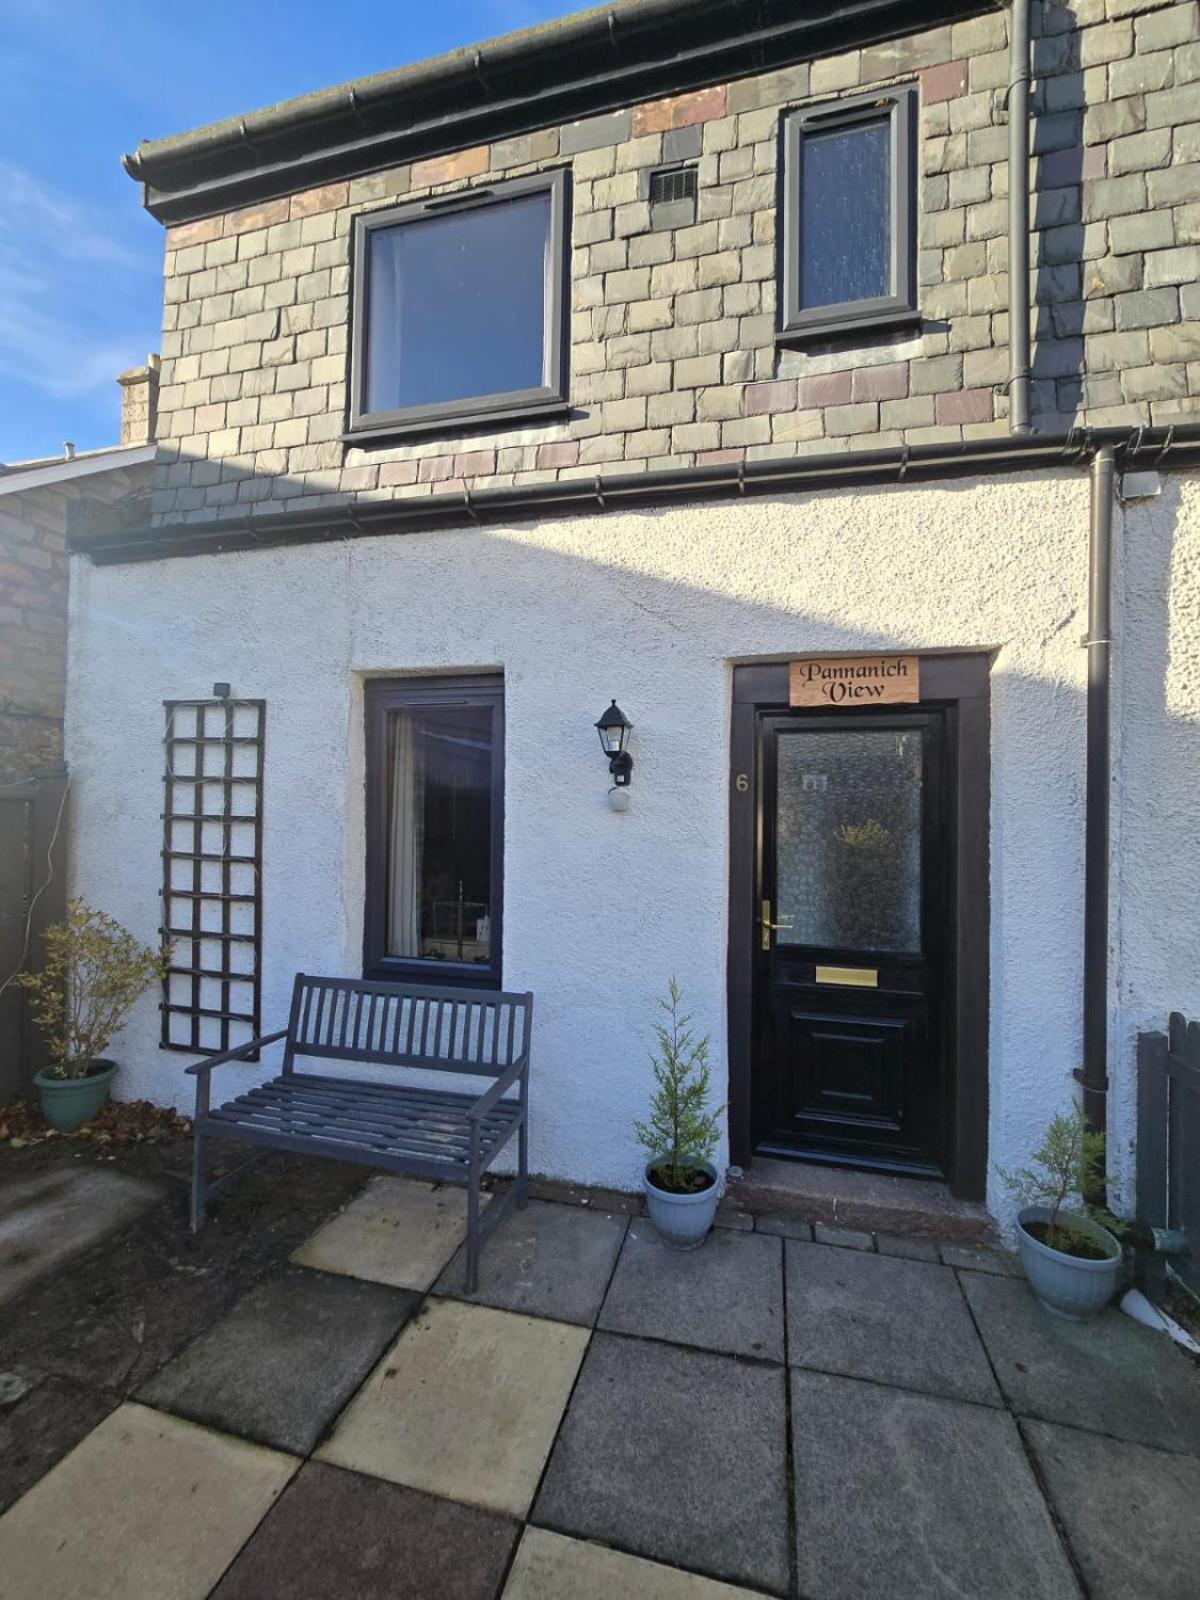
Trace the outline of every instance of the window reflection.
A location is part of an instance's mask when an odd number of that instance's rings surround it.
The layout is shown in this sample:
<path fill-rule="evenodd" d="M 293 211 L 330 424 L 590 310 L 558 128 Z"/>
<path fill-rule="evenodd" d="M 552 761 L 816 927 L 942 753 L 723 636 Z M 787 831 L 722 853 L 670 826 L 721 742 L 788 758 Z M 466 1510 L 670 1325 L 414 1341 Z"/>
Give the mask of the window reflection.
<path fill-rule="evenodd" d="M 383 412 L 540 388 L 547 380 L 545 348 L 548 243 L 551 217 L 551 195 L 540 193 L 442 216 L 427 217 L 370 233 L 366 390 L 366 410 Z"/>

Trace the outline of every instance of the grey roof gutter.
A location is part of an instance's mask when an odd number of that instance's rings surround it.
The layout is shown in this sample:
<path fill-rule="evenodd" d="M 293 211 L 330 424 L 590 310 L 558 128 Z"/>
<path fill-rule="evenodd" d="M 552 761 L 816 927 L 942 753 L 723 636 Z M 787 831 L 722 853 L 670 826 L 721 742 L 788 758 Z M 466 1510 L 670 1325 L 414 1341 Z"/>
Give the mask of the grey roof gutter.
<path fill-rule="evenodd" d="M 726 499 L 842 488 L 895 486 L 906 482 L 1052 469 L 1085 469 L 1099 448 L 1109 446 L 1120 471 L 1200 466 L 1200 423 L 1166 429 L 1110 429 L 897 448 L 722 466 L 613 474 L 520 486 L 489 488 L 390 501 L 350 502 L 295 512 L 253 512 L 248 515 L 108 531 L 81 528 L 71 531 L 70 548 L 100 565 L 285 545 L 513 522 Z"/>
<path fill-rule="evenodd" d="M 143 143 L 123 160 L 128 173 L 143 184 L 146 208 L 164 223 L 194 219 L 396 164 L 577 119 L 911 33 L 997 9 L 990 0 L 777 0 L 625 0 L 403 68 L 384 72 L 180 135 Z"/>

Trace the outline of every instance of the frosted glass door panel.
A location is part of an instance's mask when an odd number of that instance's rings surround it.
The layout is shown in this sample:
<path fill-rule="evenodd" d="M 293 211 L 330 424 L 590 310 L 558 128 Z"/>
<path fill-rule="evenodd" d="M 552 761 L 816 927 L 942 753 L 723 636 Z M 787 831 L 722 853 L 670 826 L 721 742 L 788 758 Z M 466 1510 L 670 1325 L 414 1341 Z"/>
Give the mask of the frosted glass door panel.
<path fill-rule="evenodd" d="M 920 731 L 865 730 L 803 731 L 779 738 L 776 813 L 776 920 L 784 925 L 777 936 L 780 944 L 901 954 L 921 951 L 922 796 L 923 750 Z"/>

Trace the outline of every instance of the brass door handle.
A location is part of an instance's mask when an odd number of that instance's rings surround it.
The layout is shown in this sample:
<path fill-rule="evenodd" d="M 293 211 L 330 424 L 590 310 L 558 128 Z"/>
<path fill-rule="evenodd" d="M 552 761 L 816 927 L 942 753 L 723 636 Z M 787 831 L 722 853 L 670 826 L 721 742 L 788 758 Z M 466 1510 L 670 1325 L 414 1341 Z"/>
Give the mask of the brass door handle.
<path fill-rule="evenodd" d="M 764 899 L 761 903 L 761 948 L 765 951 L 769 951 L 771 947 L 771 932 L 776 931 L 790 931 L 794 925 L 793 919 L 773 921 L 771 915 L 772 908 L 770 899 Z"/>

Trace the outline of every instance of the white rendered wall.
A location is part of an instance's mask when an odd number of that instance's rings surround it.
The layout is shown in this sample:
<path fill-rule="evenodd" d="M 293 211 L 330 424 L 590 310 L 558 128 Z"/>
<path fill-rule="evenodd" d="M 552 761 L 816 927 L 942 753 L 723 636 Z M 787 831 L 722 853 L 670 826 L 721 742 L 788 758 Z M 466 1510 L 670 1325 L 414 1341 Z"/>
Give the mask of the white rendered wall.
<path fill-rule="evenodd" d="M 1122 1179 L 1120 1199 L 1132 1210 L 1136 1119 L 1134 1056 L 1138 1031 L 1165 1029 L 1170 1010 L 1200 1018 L 1200 480 L 1163 477 L 1159 496 L 1130 503 L 1124 508 L 1119 581 L 1115 587 L 1117 660 L 1115 716 L 1118 726 L 1114 775 L 1113 984 L 1112 1058 L 1118 1066 L 1110 1092 L 1110 1166 Z"/>
<path fill-rule="evenodd" d="M 536 991 L 532 1155 L 536 1170 L 581 1181 L 633 1187 L 640 1167 L 630 1122 L 644 1110 L 655 1005 L 673 972 L 712 1045 L 716 1091 L 724 1098 L 729 686 L 732 662 L 821 651 L 993 649 L 992 980 L 989 1130 L 992 1161 L 1023 1159 L 1051 1112 L 1066 1101 L 1079 1050 L 1086 569 L 1088 492 L 1081 473 L 736 502 L 497 528 L 427 533 L 101 568 L 74 561 L 67 746 L 73 775 L 73 888 L 150 941 L 158 924 L 163 699 L 204 696 L 218 678 L 266 702 L 263 1024 L 283 1025 L 292 973 L 359 971 L 364 877 L 362 684 L 367 674 L 503 668 L 506 680 L 505 987 Z M 111 1051 L 124 1062 L 120 1093 L 187 1107 L 186 1057 L 159 1051 L 156 997 L 148 995 Z M 591 723 L 614 695 L 635 724 L 631 809 L 619 816 L 606 807 L 607 775 Z M 1177 959 L 1170 983 L 1128 978 L 1144 1012 L 1189 1001 L 1187 960 Z M 1195 739 L 1197 679 L 1180 665 L 1174 695 Z M 1148 512 L 1158 544 L 1171 542 L 1172 501 Z M 1195 607 L 1196 533 L 1188 571 L 1178 577 Z M 1122 1000 L 1123 1044 L 1135 1009 Z M 1181 774 L 1178 803 L 1195 814 Z M 993 1210 L 1008 1210 L 991 1177 Z M 1154 832 L 1136 848 L 1154 857 Z"/>

